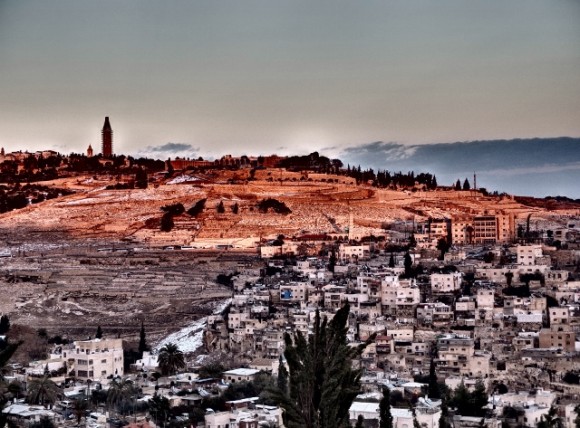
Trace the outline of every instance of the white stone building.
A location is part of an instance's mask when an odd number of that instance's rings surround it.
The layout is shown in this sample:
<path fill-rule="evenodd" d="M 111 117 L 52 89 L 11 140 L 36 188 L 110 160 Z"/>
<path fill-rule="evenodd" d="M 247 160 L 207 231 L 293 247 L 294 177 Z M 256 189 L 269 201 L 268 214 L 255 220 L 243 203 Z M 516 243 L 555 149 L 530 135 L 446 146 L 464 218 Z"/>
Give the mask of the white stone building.
<path fill-rule="evenodd" d="M 82 379 L 101 380 L 110 377 L 123 376 L 124 372 L 124 361 L 122 339 L 92 339 L 94 340 L 76 341 L 72 350 L 63 350 L 63 358 L 67 359 L 68 363 L 77 379 Z"/>

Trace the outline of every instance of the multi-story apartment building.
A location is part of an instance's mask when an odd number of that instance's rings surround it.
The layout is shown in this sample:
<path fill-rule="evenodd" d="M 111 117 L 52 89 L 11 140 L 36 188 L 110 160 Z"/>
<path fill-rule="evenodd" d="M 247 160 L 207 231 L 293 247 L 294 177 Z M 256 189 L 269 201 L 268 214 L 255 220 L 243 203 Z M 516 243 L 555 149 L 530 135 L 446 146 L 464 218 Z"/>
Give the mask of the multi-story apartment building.
<path fill-rule="evenodd" d="M 575 352 L 575 332 L 562 328 L 558 329 L 541 329 L 539 333 L 539 344 L 540 348 L 559 348 L 566 352 Z"/>
<path fill-rule="evenodd" d="M 493 309 L 495 301 L 495 292 L 493 289 L 481 288 L 476 291 L 476 301 L 478 309 Z"/>
<path fill-rule="evenodd" d="M 438 366 L 438 372 L 444 375 L 453 374 L 457 375 L 470 373 L 470 360 L 474 353 L 474 343 L 473 339 L 466 337 L 451 334 L 441 337 L 438 341 L 438 347 L 439 357 L 436 362 Z"/>
<path fill-rule="evenodd" d="M 72 370 L 76 378 L 97 380 L 115 376 L 123 376 L 124 372 L 124 363 L 122 339 L 92 339 L 94 340 L 78 341 L 74 342 L 72 350 L 63 351 L 63 357 L 67 359 L 69 363 L 72 363 Z"/>
<path fill-rule="evenodd" d="M 339 253 L 338 251 L 339 260 L 346 262 L 357 260 L 365 260 L 369 259 L 374 245 L 368 244 L 357 245 L 341 244 L 339 247 Z"/>
<path fill-rule="evenodd" d="M 308 283 L 291 283 L 281 285 L 279 290 L 280 294 L 280 303 L 292 303 L 303 302 L 307 301 L 308 297 Z"/>
<path fill-rule="evenodd" d="M 514 239 L 515 224 L 514 215 L 492 214 L 485 214 L 480 216 L 468 217 L 459 217 L 452 220 L 451 233 L 452 242 L 456 244 L 488 244 L 500 242 L 505 243 L 510 242 Z"/>
<path fill-rule="evenodd" d="M 417 306 L 416 318 L 419 323 L 427 324 L 442 325 L 451 323 L 454 318 L 454 313 L 451 307 L 441 302 L 437 302 L 433 303 L 422 303 Z"/>
<path fill-rule="evenodd" d="M 431 289 L 432 293 L 437 294 L 453 293 L 454 291 L 459 290 L 461 286 L 462 274 L 459 272 L 453 272 L 455 273 L 441 274 L 431 274 L 430 278 L 431 284 Z"/>
<path fill-rule="evenodd" d="M 540 245 L 518 245 L 516 250 L 517 254 L 517 263 L 521 265 L 530 266 L 536 265 L 536 259 L 543 257 L 542 246 Z"/>

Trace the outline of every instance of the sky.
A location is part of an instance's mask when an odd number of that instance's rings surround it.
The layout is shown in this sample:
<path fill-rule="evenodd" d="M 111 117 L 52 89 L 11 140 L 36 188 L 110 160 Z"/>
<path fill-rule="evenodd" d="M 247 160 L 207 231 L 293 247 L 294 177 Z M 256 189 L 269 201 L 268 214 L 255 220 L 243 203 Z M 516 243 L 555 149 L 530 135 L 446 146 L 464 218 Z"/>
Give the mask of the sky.
<path fill-rule="evenodd" d="M 89 144 L 100 152 L 100 132 L 105 116 L 109 116 L 114 133 L 114 151 L 118 154 L 215 157 L 224 154 L 304 154 L 316 150 L 332 155 L 377 141 L 391 142 L 405 146 L 478 140 L 565 136 L 580 137 L 580 0 L 367 0 L 363 1 L 261 0 L 0 0 L 0 144 L 6 151 L 52 149 L 62 153 L 84 152 Z"/>

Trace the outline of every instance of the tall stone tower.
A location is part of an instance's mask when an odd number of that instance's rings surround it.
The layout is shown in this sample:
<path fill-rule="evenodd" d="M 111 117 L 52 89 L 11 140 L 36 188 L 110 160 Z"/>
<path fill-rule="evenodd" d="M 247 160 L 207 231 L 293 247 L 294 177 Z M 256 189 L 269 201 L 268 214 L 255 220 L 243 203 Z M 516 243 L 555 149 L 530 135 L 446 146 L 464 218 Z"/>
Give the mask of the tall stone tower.
<path fill-rule="evenodd" d="M 105 117 L 104 125 L 102 131 L 102 153 L 103 157 L 107 158 L 112 157 L 113 153 L 113 149 L 112 145 L 113 141 L 113 132 L 109 121 L 109 117 Z"/>

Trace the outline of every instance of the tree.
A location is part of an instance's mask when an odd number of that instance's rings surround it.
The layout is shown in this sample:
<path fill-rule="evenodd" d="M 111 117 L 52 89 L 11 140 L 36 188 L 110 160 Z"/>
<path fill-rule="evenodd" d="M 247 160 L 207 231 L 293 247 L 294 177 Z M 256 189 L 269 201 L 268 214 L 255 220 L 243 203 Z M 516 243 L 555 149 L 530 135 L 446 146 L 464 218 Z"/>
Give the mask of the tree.
<path fill-rule="evenodd" d="M 393 253 L 391 253 L 389 260 L 389 265 L 388 263 L 389 268 L 394 268 L 395 266 L 395 262 Z"/>
<path fill-rule="evenodd" d="M 203 212 L 207 198 L 205 198 L 196 202 L 191 208 L 187 210 L 187 214 L 188 214 L 193 217 L 196 217 Z"/>
<path fill-rule="evenodd" d="M 485 416 L 485 409 L 482 408 L 488 404 L 488 395 L 484 384 L 482 380 L 478 379 L 476 382 L 474 390 L 471 396 L 472 407 L 474 411 L 475 415 L 473 416 Z"/>
<path fill-rule="evenodd" d="M 173 343 L 168 343 L 160 349 L 158 357 L 159 366 L 163 375 L 171 375 L 176 373 L 180 369 L 185 367 L 185 363 L 184 356 L 183 352 Z"/>
<path fill-rule="evenodd" d="M 306 339 L 299 330 L 292 336 L 287 332 L 284 337 L 286 346 L 284 354 L 289 368 L 289 394 L 279 394 L 278 400 L 285 411 L 285 425 L 289 428 L 341 428 L 349 426 L 349 409 L 360 389 L 361 370 L 352 368 L 352 360 L 360 355 L 370 340 L 374 340 L 374 335 L 364 344 L 354 347 L 348 347 L 346 335 L 348 329 L 347 325 L 350 309 L 348 302 L 338 311 L 329 323 L 326 317 L 321 320 L 319 311 L 316 312 L 313 334 Z"/>
<path fill-rule="evenodd" d="M 135 177 L 135 187 L 141 189 L 146 189 L 148 186 L 148 179 L 147 172 L 141 167 L 139 167 L 136 172 Z"/>
<path fill-rule="evenodd" d="M 453 407 L 457 408 L 457 413 L 464 416 L 471 416 L 471 405 L 470 401 L 471 395 L 464 383 L 462 379 L 460 383 L 456 389 L 455 389 L 451 403 Z"/>
<path fill-rule="evenodd" d="M 580 428 L 580 404 L 579 404 L 574 407 L 574 411 L 576 414 L 576 416 L 574 420 L 575 428 Z"/>
<path fill-rule="evenodd" d="M 198 373 L 200 379 L 217 378 L 221 377 L 222 374 L 226 369 L 222 363 L 218 361 L 212 361 L 207 363 L 199 368 Z"/>
<path fill-rule="evenodd" d="M 143 321 L 141 324 L 140 336 L 139 340 L 138 351 L 141 359 L 142 357 L 143 359 L 143 354 L 144 352 L 149 350 L 149 348 L 146 341 L 146 336 Z"/>
<path fill-rule="evenodd" d="M 513 272 L 509 271 L 504 274 L 506 278 L 506 282 L 508 287 L 511 287 L 513 278 L 514 276 Z"/>
<path fill-rule="evenodd" d="M 488 252 L 484 255 L 483 260 L 486 263 L 493 263 L 495 257 L 494 253 L 490 251 L 491 252 Z"/>
<path fill-rule="evenodd" d="M 231 209 L 233 214 L 238 214 L 239 210 L 239 206 L 237 202 L 235 203 L 234 204 Z"/>
<path fill-rule="evenodd" d="M 279 360 L 279 366 L 277 380 L 277 386 L 280 391 L 284 394 L 287 394 L 288 390 L 288 372 L 285 365 L 283 360 L 282 355 L 280 355 Z"/>
<path fill-rule="evenodd" d="M 454 392 L 451 402 L 452 405 L 457 408 L 457 413 L 464 416 L 468 416 L 481 417 L 485 416 L 485 411 L 484 406 L 486 406 L 488 402 L 488 396 L 485 389 L 485 386 L 481 380 L 476 381 L 474 392 L 470 393 L 462 380 L 461 382 Z"/>
<path fill-rule="evenodd" d="M 10 327 L 10 323 L 8 315 L 2 315 L 0 318 L 0 335 L 4 335 L 8 332 Z"/>
<path fill-rule="evenodd" d="M 167 212 L 165 213 L 164 213 L 161 219 L 160 227 L 160 231 L 167 232 L 171 231 L 174 226 L 173 216 L 171 212 Z"/>
<path fill-rule="evenodd" d="M 103 334 L 102 331 L 100 324 L 97 328 L 97 330 L 95 336 L 96 339 L 101 339 Z"/>
<path fill-rule="evenodd" d="M 161 207 L 161 210 L 174 216 L 177 216 L 182 214 L 186 211 L 182 203 L 175 203 L 173 204 L 166 205 Z"/>
<path fill-rule="evenodd" d="M 335 248 L 334 250 L 334 246 L 331 251 L 331 253 L 329 257 L 328 270 L 333 273 L 336 265 L 337 259 Z"/>
<path fill-rule="evenodd" d="M 357 424 L 356 422 L 355 428 L 364 428 L 364 417 L 361 415 L 359 415 L 357 419 Z"/>
<path fill-rule="evenodd" d="M 167 421 L 169 417 L 170 411 L 170 404 L 168 399 L 164 396 L 160 396 L 156 394 L 148 401 L 149 407 L 149 413 L 157 425 L 164 426 Z"/>
<path fill-rule="evenodd" d="M 404 257 L 404 266 L 405 272 L 404 270 L 405 277 L 411 277 L 413 273 L 412 270 L 412 266 L 413 262 L 411 256 L 409 252 L 406 252 L 405 256 Z"/>
<path fill-rule="evenodd" d="M 390 399 L 391 401 L 390 393 L 390 389 L 384 386 L 382 392 L 383 396 L 379 404 L 379 417 L 380 423 L 379 428 L 393 428 L 393 418 L 391 412 L 391 406 Z"/>
<path fill-rule="evenodd" d="M 440 252 L 440 260 L 444 260 L 444 256 L 447 251 L 449 250 L 450 246 L 445 238 L 440 238 L 437 242 L 437 248 Z"/>
<path fill-rule="evenodd" d="M 225 208 L 223 202 L 224 201 L 220 201 L 216 208 L 217 213 L 222 214 L 225 212 Z"/>
<path fill-rule="evenodd" d="M 136 393 L 136 388 L 132 381 L 128 379 L 114 378 L 109 384 L 109 388 L 107 392 L 107 400 L 106 398 L 107 405 L 117 408 L 121 407 L 123 403 L 131 399 Z"/>
<path fill-rule="evenodd" d="M 470 190 L 470 184 L 467 178 L 466 178 L 463 184 L 463 190 Z"/>
<path fill-rule="evenodd" d="M 562 419 L 557 415 L 557 408 L 553 404 L 549 410 L 547 414 L 543 415 L 537 425 L 538 428 L 560 428 L 564 427 Z"/>
<path fill-rule="evenodd" d="M 48 405 L 52 406 L 55 402 L 63 396 L 62 391 L 55 382 L 50 379 L 46 374 L 43 378 L 34 379 L 28 383 L 28 389 L 27 402 L 31 404 L 40 404 L 44 406 Z"/>
<path fill-rule="evenodd" d="M 461 190 L 461 183 L 459 179 L 457 179 L 455 186 L 455 190 Z"/>
<path fill-rule="evenodd" d="M 443 395 L 441 406 L 441 415 L 439 421 L 439 428 L 450 428 L 451 424 L 450 426 L 448 419 L 449 411 L 448 413 L 447 397 Z"/>
<path fill-rule="evenodd" d="M 437 399 L 441 398 L 441 395 L 436 374 L 435 367 L 434 359 L 431 357 L 430 365 L 430 369 L 428 387 L 428 394 L 429 398 L 433 399 Z"/>
<path fill-rule="evenodd" d="M 86 415 L 86 411 L 88 408 L 88 404 L 87 400 L 83 399 L 76 399 L 73 401 L 72 410 L 73 414 L 74 414 L 77 421 L 77 425 L 81 425 L 80 424 L 82 417 Z"/>
<path fill-rule="evenodd" d="M 414 233 L 411 233 L 409 237 L 409 245 L 408 243 L 409 248 L 413 248 L 416 247 L 417 243 L 416 239 L 414 235 Z"/>

